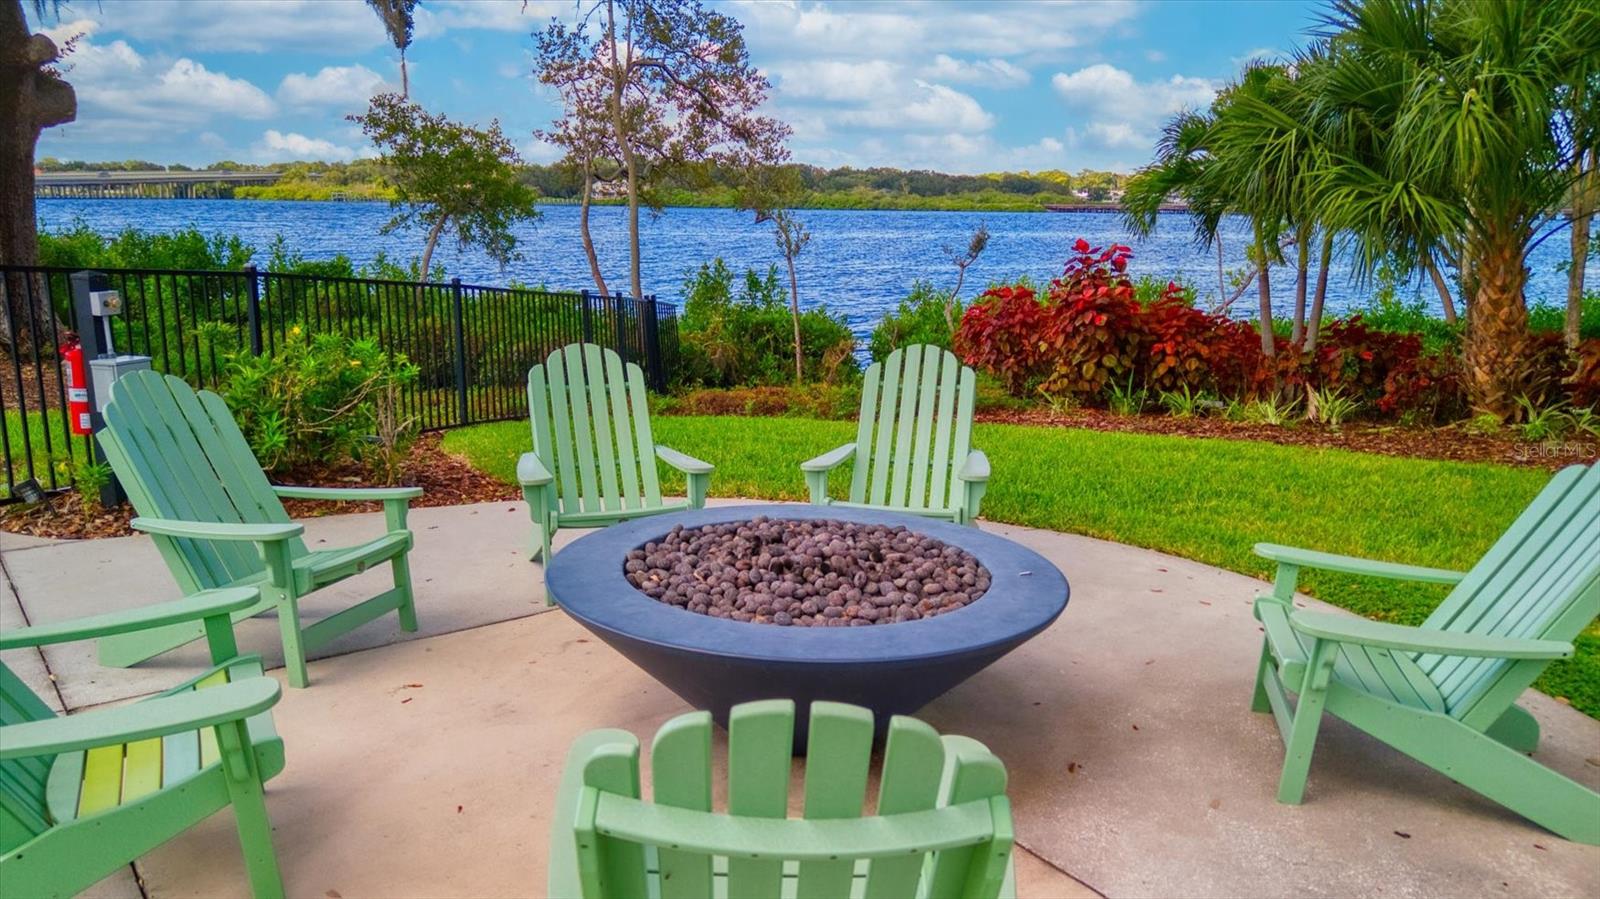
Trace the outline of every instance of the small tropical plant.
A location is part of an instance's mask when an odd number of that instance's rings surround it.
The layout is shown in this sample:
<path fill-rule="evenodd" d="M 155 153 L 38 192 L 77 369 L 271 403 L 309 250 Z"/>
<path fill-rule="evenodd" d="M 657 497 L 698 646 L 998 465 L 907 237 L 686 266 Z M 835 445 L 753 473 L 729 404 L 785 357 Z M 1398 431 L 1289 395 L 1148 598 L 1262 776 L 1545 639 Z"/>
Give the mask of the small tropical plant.
<path fill-rule="evenodd" d="M 1193 418 L 1200 414 L 1210 401 L 1204 393 L 1194 393 L 1186 383 L 1178 390 L 1160 392 L 1158 399 L 1161 405 L 1175 418 Z"/>
<path fill-rule="evenodd" d="M 1362 405 L 1360 399 L 1346 394 L 1336 387 L 1313 388 L 1308 385 L 1306 400 L 1306 419 L 1311 422 L 1337 428 L 1359 411 Z"/>
<path fill-rule="evenodd" d="M 1140 414 L 1148 403 L 1148 390 L 1143 387 L 1135 387 L 1132 373 L 1125 384 L 1112 383 L 1108 384 L 1108 407 L 1114 414 L 1122 416 L 1132 416 Z"/>
<path fill-rule="evenodd" d="M 114 473 L 108 463 L 89 460 L 58 460 L 55 465 L 57 474 L 72 484 L 80 515 L 85 519 L 92 517 L 100 508 L 100 494 L 102 489 L 111 482 Z"/>
<path fill-rule="evenodd" d="M 1243 404 L 1239 413 L 1239 420 L 1273 426 L 1283 426 L 1289 423 L 1296 417 L 1298 403 L 1291 399 L 1271 395 Z"/>
<path fill-rule="evenodd" d="M 1560 439 L 1567 434 L 1574 424 L 1574 419 L 1570 416 L 1565 401 L 1559 401 L 1540 407 L 1525 394 L 1518 396 L 1516 402 L 1522 422 L 1518 427 L 1518 432 L 1523 439 L 1531 442 Z"/>

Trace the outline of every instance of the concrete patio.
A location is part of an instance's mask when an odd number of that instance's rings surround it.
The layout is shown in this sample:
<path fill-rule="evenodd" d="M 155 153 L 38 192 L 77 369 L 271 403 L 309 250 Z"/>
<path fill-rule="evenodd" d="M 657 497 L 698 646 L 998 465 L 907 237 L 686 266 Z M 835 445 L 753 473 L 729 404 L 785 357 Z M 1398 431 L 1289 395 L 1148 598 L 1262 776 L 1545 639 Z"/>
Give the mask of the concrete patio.
<path fill-rule="evenodd" d="M 1048 531 L 984 524 L 1043 553 L 1065 572 L 1074 590 L 1067 610 L 1052 628 L 921 712 L 938 729 L 984 740 L 1009 766 L 1023 896 L 1600 896 L 1600 848 L 1566 842 L 1332 719 L 1323 727 L 1305 805 L 1288 808 L 1273 801 L 1282 747 L 1270 717 L 1250 714 L 1247 703 L 1261 635 L 1248 607 L 1261 582 L 1151 551 Z M 273 714 L 286 745 L 287 769 L 267 786 L 278 857 L 291 894 L 309 897 L 542 895 L 550 803 L 566 748 L 576 735 L 595 726 L 625 727 L 645 736 L 686 705 L 543 600 L 540 569 L 520 556 L 528 519 L 518 503 L 416 510 L 413 562 L 421 633 L 401 636 L 391 615 L 313 654 L 310 689 L 286 692 Z M 0 534 L 0 628 L 42 623 L 174 597 L 178 593 L 148 539 L 136 537 L 80 543 L 44 541 Z M 243 869 L 230 815 L 221 813 L 96 887 L 92 895 L 132 897 L 150 897 L 242 896 Z M 50 699 L 72 712 L 157 691 L 200 667 L 194 646 L 129 671 L 100 668 L 88 643 L 7 654 L 3 660 Z M 1600 723 L 1532 691 L 1523 700 L 1545 730 L 1538 760 L 1592 787 L 1600 786 Z M 347 542 L 380 529 L 381 515 L 350 515 L 307 521 L 307 541 Z M 238 626 L 241 648 L 281 664 L 275 621 L 259 618 Z M 332 589 L 307 609 L 310 618 L 371 587 L 373 572 Z"/>

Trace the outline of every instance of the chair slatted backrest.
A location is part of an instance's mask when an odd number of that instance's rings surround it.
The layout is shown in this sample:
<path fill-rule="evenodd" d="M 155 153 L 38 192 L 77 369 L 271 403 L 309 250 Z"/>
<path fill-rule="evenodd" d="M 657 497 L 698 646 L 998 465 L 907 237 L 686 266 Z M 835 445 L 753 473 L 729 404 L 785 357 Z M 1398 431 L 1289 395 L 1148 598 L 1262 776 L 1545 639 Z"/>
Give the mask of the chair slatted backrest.
<path fill-rule="evenodd" d="M 567 514 L 635 510 L 662 505 L 643 374 L 638 364 L 624 363 L 615 351 L 593 344 L 570 344 L 552 352 L 543 363 L 528 371 L 528 394 L 535 452 L 555 477 L 560 511 Z"/>
<path fill-rule="evenodd" d="M 116 381 L 105 414 L 106 425 L 98 441 L 140 516 L 220 523 L 287 523 L 290 519 L 222 398 L 211 391 L 196 391 L 180 378 L 145 370 Z M 252 543 L 161 537 L 156 543 L 185 592 L 222 586 L 262 571 L 263 563 Z M 306 551 L 298 537 L 291 543 L 291 553 L 297 557 Z"/>
<path fill-rule="evenodd" d="M 1456 632 L 1535 639 L 1572 640 L 1600 613 L 1600 464 L 1567 467 L 1556 475 L 1427 620 L 1423 626 Z M 1428 655 L 1416 659 L 1441 692 L 1452 715 L 1466 718 L 1492 693 L 1498 700 L 1482 711 L 1486 724 L 1528 684 L 1508 685 L 1506 690 L 1496 689 L 1517 663 L 1504 659 Z M 1521 665 L 1530 683 L 1536 666 Z"/>
<path fill-rule="evenodd" d="M 969 454 L 976 375 L 951 352 L 932 345 L 912 345 L 895 350 L 885 359 L 868 367 L 864 378 L 849 502 L 910 509 L 946 509 L 956 505 L 961 486 L 954 475 Z"/>
<path fill-rule="evenodd" d="M 25 758 L 0 760 L 0 853 L 8 852 L 49 828 L 51 824 L 47 801 L 47 782 L 54 756 L 37 756 Z M 0 663 L 0 727 L 53 718 L 55 714 L 4 663 Z"/>
<path fill-rule="evenodd" d="M 658 872 L 647 871 L 645 845 L 602 833 L 599 837 L 600 880 L 606 896 L 660 895 L 661 899 L 710 899 L 720 859 L 726 862 L 726 884 L 714 894 L 745 897 L 850 897 L 864 857 L 863 897 L 996 896 L 1003 882 L 1011 848 L 1009 810 L 997 822 L 989 812 L 997 801 L 1003 810 L 1006 775 L 1003 765 L 981 743 L 960 737 L 943 737 L 919 720 L 897 716 L 890 725 L 877 802 L 879 820 L 961 804 L 984 803 L 981 829 L 973 829 L 971 816 L 948 829 L 926 822 L 917 837 L 945 847 L 926 852 L 910 842 L 869 857 L 855 841 L 799 861 L 782 857 L 799 840 L 762 847 L 761 857 L 718 856 L 686 846 L 723 826 L 738 826 L 737 819 L 788 818 L 795 710 L 792 701 L 772 700 L 735 706 L 729 722 L 727 814 L 736 818 L 704 819 L 675 846 L 656 844 Z M 872 713 L 859 707 L 823 702 L 811 707 L 801 815 L 809 821 L 863 818 L 874 734 Z M 712 719 L 708 712 L 695 712 L 670 720 L 658 733 L 650 751 L 655 805 L 708 813 L 712 811 Z M 624 797 L 639 797 L 637 742 L 592 756 L 584 777 L 587 784 Z M 783 882 L 793 877 L 792 892 Z"/>

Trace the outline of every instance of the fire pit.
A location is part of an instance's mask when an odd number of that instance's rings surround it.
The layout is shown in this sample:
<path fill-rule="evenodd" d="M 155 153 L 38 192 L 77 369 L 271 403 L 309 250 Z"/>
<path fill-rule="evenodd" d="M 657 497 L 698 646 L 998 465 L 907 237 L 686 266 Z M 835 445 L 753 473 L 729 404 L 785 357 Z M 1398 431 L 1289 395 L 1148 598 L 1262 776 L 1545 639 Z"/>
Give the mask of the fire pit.
<path fill-rule="evenodd" d="M 555 555 L 546 572 L 547 588 L 570 615 L 696 708 L 708 709 L 723 724 L 731 705 L 754 699 L 792 698 L 803 711 L 814 699 L 847 702 L 870 708 L 883 726 L 892 714 L 911 714 L 1048 626 L 1065 607 L 1070 589 L 1063 575 L 1043 557 L 1009 540 L 968 527 L 880 511 L 806 506 L 730 506 L 663 515 L 623 523 L 586 535 Z M 805 739 L 803 722 L 797 722 L 797 744 Z"/>

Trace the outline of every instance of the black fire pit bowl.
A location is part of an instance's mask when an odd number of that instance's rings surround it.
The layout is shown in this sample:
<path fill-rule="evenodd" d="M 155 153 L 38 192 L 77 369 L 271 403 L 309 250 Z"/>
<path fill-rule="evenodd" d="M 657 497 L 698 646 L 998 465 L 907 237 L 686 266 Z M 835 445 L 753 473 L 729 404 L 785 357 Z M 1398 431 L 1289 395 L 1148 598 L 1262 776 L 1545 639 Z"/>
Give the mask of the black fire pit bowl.
<path fill-rule="evenodd" d="M 815 699 L 853 703 L 873 710 L 880 733 L 893 714 L 911 714 L 1040 632 L 1059 616 L 1068 601 L 1069 585 L 1060 571 L 1040 555 L 1010 540 L 972 528 L 908 515 L 845 508 L 792 505 L 751 505 L 718 507 L 633 520 L 585 535 L 555 555 L 547 570 L 547 587 L 566 612 L 694 707 L 709 710 L 724 727 L 732 705 L 757 699 L 788 698 L 797 703 L 796 745 L 803 749 L 807 708 Z M 865 627 L 784 627 L 709 617 L 658 601 L 635 589 L 624 577 L 625 554 L 663 536 L 677 524 L 689 529 L 759 517 L 796 520 L 834 519 L 865 524 L 897 525 L 968 551 L 991 573 L 990 589 L 965 608 L 928 619 Z"/>

